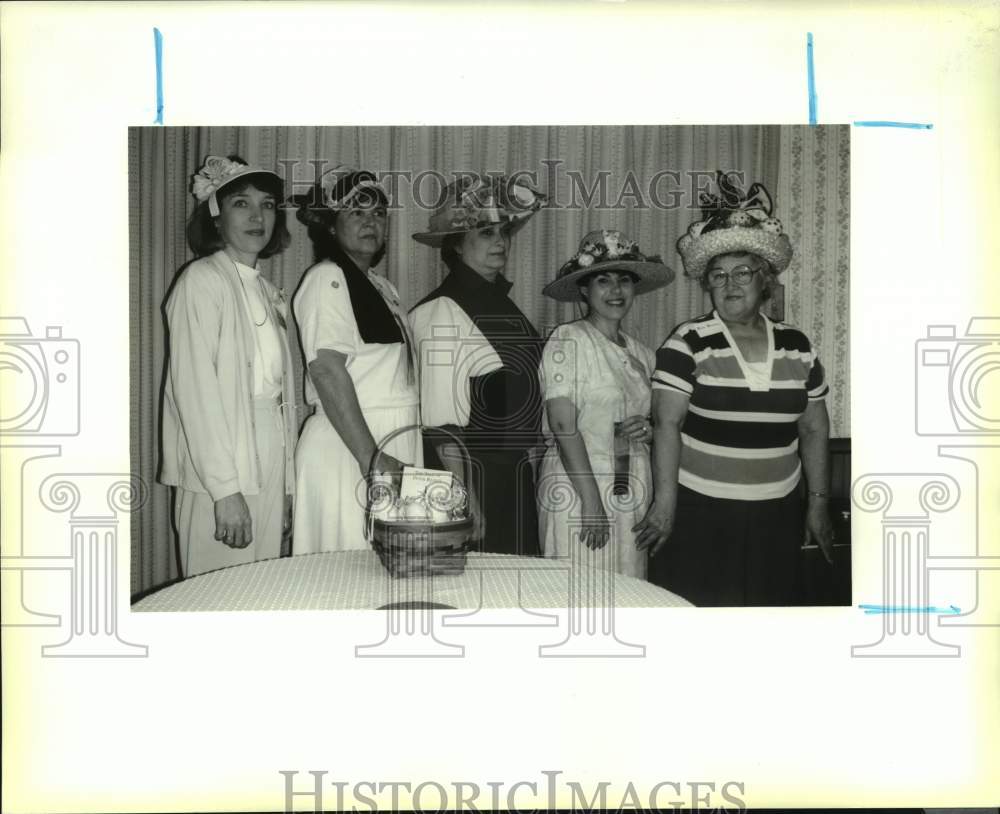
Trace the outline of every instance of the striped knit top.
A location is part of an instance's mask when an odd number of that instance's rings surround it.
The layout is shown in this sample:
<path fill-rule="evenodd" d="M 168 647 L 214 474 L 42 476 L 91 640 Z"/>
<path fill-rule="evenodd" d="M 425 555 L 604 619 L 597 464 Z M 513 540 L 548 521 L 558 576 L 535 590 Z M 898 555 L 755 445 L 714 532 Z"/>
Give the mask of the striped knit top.
<path fill-rule="evenodd" d="M 768 342 L 767 377 L 755 376 L 716 311 L 677 326 L 657 352 L 652 388 L 678 391 L 690 398 L 681 434 L 679 482 L 690 489 L 712 497 L 746 500 L 764 500 L 784 497 L 798 485 L 800 474 L 797 421 L 810 401 L 825 399 L 828 391 L 823 369 L 806 336 L 800 330 L 764 318 Z"/>

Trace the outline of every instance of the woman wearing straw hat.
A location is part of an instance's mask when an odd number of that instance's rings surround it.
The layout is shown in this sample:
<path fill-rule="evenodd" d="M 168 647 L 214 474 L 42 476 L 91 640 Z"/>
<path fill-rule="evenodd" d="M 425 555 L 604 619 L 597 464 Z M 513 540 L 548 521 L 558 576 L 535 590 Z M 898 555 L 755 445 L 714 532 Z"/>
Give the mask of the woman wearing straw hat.
<path fill-rule="evenodd" d="M 299 207 L 296 217 L 307 225 L 316 263 L 307 271 L 294 298 L 293 307 L 307 368 L 306 400 L 315 410 L 305 423 L 296 451 L 297 489 L 293 554 L 368 548 L 364 532 L 365 485 L 371 472 L 399 473 L 403 464 L 422 465 L 420 431 L 404 432 L 390 440 L 373 463 L 379 444 L 393 431 L 419 423 L 419 403 L 412 339 L 395 287 L 373 270 L 385 254 L 388 198 L 372 173 L 340 166 L 323 174 L 311 194 L 292 199 Z"/>
<path fill-rule="evenodd" d="M 538 499 L 541 542 L 545 556 L 564 559 L 585 555 L 586 561 L 629 576 L 645 579 L 647 554 L 636 547 L 633 528 L 642 518 L 650 502 L 652 487 L 649 446 L 653 433 L 649 417 L 651 397 L 650 378 L 655 366 L 655 352 L 621 330 L 621 323 L 631 309 L 635 297 L 668 285 L 675 275 L 658 258 L 643 256 L 635 242 L 614 230 L 597 230 L 585 235 L 576 254 L 561 268 L 557 277 L 542 293 L 559 301 L 587 304 L 586 317 L 557 327 L 546 344 L 540 371 L 546 410 L 544 428 L 548 448 L 540 466 Z"/>
<path fill-rule="evenodd" d="M 712 299 L 712 312 L 677 327 L 657 352 L 657 368 L 653 377 L 654 451 L 656 478 L 654 503 L 639 529 L 639 543 L 651 550 L 650 580 L 700 605 L 784 605 L 797 603 L 797 566 L 804 537 L 800 480 L 804 470 L 807 493 L 805 534 L 816 540 L 829 561 L 833 534 L 827 511 L 829 484 L 827 387 L 822 366 L 808 338 L 794 327 L 771 321 L 760 312 L 778 275 L 788 267 L 793 250 L 762 184 L 753 184 L 746 194 L 719 173 L 719 196 L 703 196 L 703 216 L 677 242 L 687 276 L 698 279 Z"/>
<path fill-rule="evenodd" d="M 192 190 L 198 202 L 187 227 L 189 245 L 197 257 L 175 280 L 165 304 L 170 348 L 164 389 L 161 482 L 177 487 L 174 508 L 182 574 L 190 576 L 214 569 L 279 556 L 282 536 L 290 527 L 294 483 L 292 457 L 296 425 L 290 351 L 286 331 L 287 307 L 279 291 L 259 273 L 258 260 L 279 253 L 290 243 L 282 209 L 283 181 L 277 173 L 248 165 L 238 157 L 209 156 L 193 179 Z"/>
<path fill-rule="evenodd" d="M 505 276 L 512 237 L 543 204 L 539 193 L 509 178 L 464 175 L 444 190 L 443 201 L 430 219 L 428 231 L 413 235 L 417 241 L 439 249 L 449 272 L 443 282 L 410 312 L 411 325 L 420 350 L 422 421 L 425 427 L 443 427 L 461 438 L 471 457 L 474 471 L 470 494 L 482 551 L 529 555 L 539 554 L 534 480 L 529 451 L 539 440 L 542 407 L 537 375 L 542 339 L 508 294 L 512 284 Z M 424 454 L 436 465 L 442 464 L 460 476 L 463 470 L 461 455 L 448 441 L 429 432 Z"/>

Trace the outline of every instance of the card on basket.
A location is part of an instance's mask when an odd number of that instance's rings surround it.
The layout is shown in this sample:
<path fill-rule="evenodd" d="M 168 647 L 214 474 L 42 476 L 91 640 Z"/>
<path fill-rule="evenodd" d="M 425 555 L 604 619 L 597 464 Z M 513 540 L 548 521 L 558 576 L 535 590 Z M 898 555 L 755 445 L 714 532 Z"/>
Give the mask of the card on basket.
<path fill-rule="evenodd" d="M 410 466 L 404 466 L 402 476 L 400 491 L 400 498 L 403 499 L 419 497 L 423 497 L 428 486 L 440 483 L 450 490 L 454 475 L 449 471 L 429 469 Z"/>
<path fill-rule="evenodd" d="M 400 501 L 419 501 L 427 508 L 429 519 L 435 522 L 447 521 L 449 517 L 447 512 L 433 507 L 426 500 L 428 489 L 435 490 L 446 490 L 449 494 L 453 484 L 453 474 L 448 471 L 430 469 L 408 466 L 404 466 L 400 489 Z"/>

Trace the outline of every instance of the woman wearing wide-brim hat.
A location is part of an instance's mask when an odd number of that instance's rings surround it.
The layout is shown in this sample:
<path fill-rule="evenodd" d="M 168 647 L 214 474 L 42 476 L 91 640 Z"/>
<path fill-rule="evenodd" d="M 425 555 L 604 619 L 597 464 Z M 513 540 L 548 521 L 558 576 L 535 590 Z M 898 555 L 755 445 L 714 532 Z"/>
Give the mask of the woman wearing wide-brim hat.
<path fill-rule="evenodd" d="M 620 328 L 636 297 L 668 285 L 675 274 L 656 257 L 645 257 L 635 242 L 617 230 L 594 230 L 584 237 L 576 254 L 561 268 L 556 279 L 542 290 L 553 299 L 587 305 L 584 318 L 558 326 L 547 341 L 540 368 L 545 408 L 544 430 L 547 449 L 540 466 L 538 489 L 540 535 L 545 556 L 567 560 L 573 559 L 637 578 L 645 578 L 647 554 L 636 546 L 633 527 L 642 519 L 651 500 L 652 482 L 649 447 L 653 434 L 650 419 L 651 394 L 650 379 L 656 363 L 653 351 Z"/>
<path fill-rule="evenodd" d="M 474 479 L 470 489 L 477 534 L 483 551 L 527 555 L 539 554 L 534 478 L 529 452 L 539 442 L 542 406 L 538 378 L 542 341 L 533 325 L 508 295 L 513 283 L 505 276 L 513 237 L 544 203 L 541 194 L 512 178 L 464 174 L 445 188 L 441 204 L 431 216 L 427 230 L 413 236 L 416 241 L 438 249 L 449 271 L 444 281 L 411 311 L 410 320 L 420 353 L 422 422 L 425 427 L 443 427 L 461 438 L 472 458 Z M 429 465 L 444 465 L 461 477 L 462 458 L 445 436 L 428 431 L 424 453 Z"/>
<path fill-rule="evenodd" d="M 177 487 L 174 508 L 182 575 L 190 576 L 223 567 L 280 556 L 283 535 L 289 530 L 294 489 L 293 450 L 297 427 L 291 359 L 286 327 L 287 306 L 281 293 L 263 275 L 257 261 L 279 253 L 290 243 L 285 223 L 283 180 L 276 172 L 248 165 L 239 156 L 209 156 L 191 181 L 197 203 L 187 227 L 188 242 L 196 257 L 178 276 L 165 303 L 170 348 L 164 390 L 161 482 Z"/>
<path fill-rule="evenodd" d="M 419 406 L 414 347 L 404 309 L 394 286 L 375 270 L 385 253 L 388 197 L 372 172 L 339 166 L 323 174 L 310 194 L 295 197 L 298 219 L 306 225 L 313 244 L 315 264 L 307 270 L 292 303 L 307 367 L 306 400 L 314 409 L 305 423 L 295 452 L 297 485 L 293 554 L 368 548 L 364 531 L 365 485 L 373 472 L 399 474 L 403 464 L 422 465 L 422 448 L 419 431 L 403 432 L 391 438 L 375 459 L 383 440 L 396 431 L 419 423 Z"/>
<path fill-rule="evenodd" d="M 693 223 L 677 244 L 687 276 L 697 279 L 711 298 L 713 311 L 676 327 L 658 351 L 653 383 L 655 500 L 639 530 L 639 543 L 651 550 L 650 580 L 700 605 L 785 605 L 798 603 L 798 565 L 804 537 L 815 539 L 829 560 L 833 533 L 827 512 L 829 485 L 827 386 L 822 366 L 809 339 L 799 329 L 768 319 L 761 310 L 778 275 L 788 267 L 793 250 L 763 186 L 756 183 L 745 193 L 719 172 L 719 195 L 703 197 L 703 219 Z M 803 525 L 801 481 L 805 475 L 807 503 Z"/>

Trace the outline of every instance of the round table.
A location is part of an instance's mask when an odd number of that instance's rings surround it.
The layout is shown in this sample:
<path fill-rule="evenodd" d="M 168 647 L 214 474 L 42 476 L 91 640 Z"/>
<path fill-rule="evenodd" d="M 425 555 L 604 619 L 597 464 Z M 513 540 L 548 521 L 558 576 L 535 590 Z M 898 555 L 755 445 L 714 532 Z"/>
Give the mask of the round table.
<path fill-rule="evenodd" d="M 456 609 L 499 608 L 645 607 L 691 607 L 687 600 L 645 581 L 565 561 L 494 554 L 469 553 L 465 572 L 461 575 L 392 579 L 372 550 L 358 550 L 304 555 L 255 562 L 206 573 L 166 587 L 131 605 L 134 611 L 203 611 L 379 609 L 391 604 L 429 602 Z"/>

